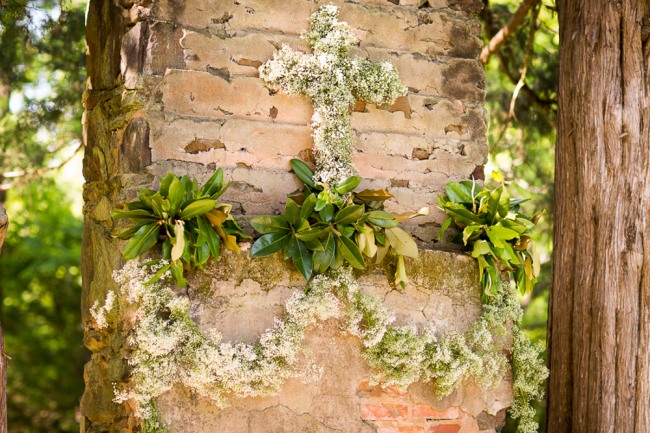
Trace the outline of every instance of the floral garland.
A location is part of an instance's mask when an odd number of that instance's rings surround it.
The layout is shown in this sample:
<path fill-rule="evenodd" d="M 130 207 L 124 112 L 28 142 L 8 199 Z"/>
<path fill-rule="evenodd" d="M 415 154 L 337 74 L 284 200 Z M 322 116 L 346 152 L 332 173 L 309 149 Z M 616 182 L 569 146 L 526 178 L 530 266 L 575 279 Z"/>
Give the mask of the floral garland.
<path fill-rule="evenodd" d="M 226 395 L 231 393 L 239 397 L 275 395 L 288 377 L 308 381 L 319 379 L 321 370 L 318 366 L 311 365 L 303 371 L 296 371 L 296 365 L 303 350 L 306 331 L 318 322 L 332 318 L 345 319 L 345 330 L 361 339 L 365 358 L 376 373 L 374 379 L 379 382 L 404 388 L 416 381 L 432 381 L 439 396 L 446 396 L 465 379 L 471 379 L 483 386 L 495 386 L 502 378 L 509 362 L 501 349 L 508 332 L 508 323 L 520 323 L 521 311 L 513 288 L 505 289 L 493 303 L 485 304 L 481 317 L 464 333 L 450 333 L 440 338 L 433 327 L 418 332 L 415 326 L 393 326 L 395 316 L 383 306 L 378 297 L 361 290 L 350 268 L 344 267 L 313 278 L 302 291 L 297 291 L 286 301 L 284 317 L 261 334 L 260 340 L 252 344 L 224 342 L 218 332 L 201 332 L 190 316 L 189 299 L 173 291 L 171 274 L 168 270 L 160 280 L 150 284 L 151 275 L 158 271 L 165 263 L 148 266 L 131 259 L 114 275 L 122 298 L 135 309 L 129 343 L 132 351 L 128 361 L 132 368 L 129 385 L 117 388 L 115 400 L 118 404 L 132 399 L 136 404 L 136 416 L 143 418 L 143 432 L 162 432 L 155 404 L 156 397 L 168 391 L 176 384 L 181 384 L 198 395 L 212 399 L 220 407 L 227 406 Z M 108 328 L 110 315 L 115 311 L 115 293 L 109 292 L 105 306 L 93 305 L 91 313 L 99 328 Z M 528 346 L 518 358 L 522 367 L 536 359 L 539 348 Z M 519 394 L 515 380 L 515 394 L 528 395 L 537 391 L 524 382 L 525 389 Z M 531 416 L 520 398 L 519 411 L 523 417 Z M 522 333 L 515 326 L 515 345 L 522 344 Z M 527 433 L 536 429 L 519 429 Z"/>
<path fill-rule="evenodd" d="M 320 321 L 332 318 L 345 318 L 347 331 L 361 339 L 365 358 L 375 371 L 378 382 L 403 388 L 416 381 L 433 381 L 439 396 L 447 395 L 463 380 L 469 378 L 484 386 L 495 385 L 503 377 L 509 361 L 501 350 L 510 324 L 514 322 L 513 366 L 515 374 L 513 416 L 520 418 L 520 433 L 534 433 L 536 429 L 531 401 L 542 395 L 541 386 L 548 372 L 538 358 L 541 348 L 531 344 L 520 328 L 522 314 L 513 288 L 505 284 L 498 295 L 485 304 L 481 316 L 464 334 L 452 333 L 440 338 L 433 327 L 419 332 L 415 326 L 393 326 L 394 315 L 383 306 L 379 298 L 361 290 L 350 268 L 344 267 L 315 276 L 302 291 L 297 291 L 285 302 L 285 314 L 253 344 L 224 342 L 218 332 L 201 333 L 189 314 L 189 299 L 173 290 L 170 266 L 163 261 L 149 266 L 132 260 L 114 274 L 122 299 L 135 308 L 129 341 L 132 351 L 128 361 L 132 368 L 130 383 L 116 388 L 115 402 L 134 401 L 145 433 L 164 432 L 154 400 L 177 384 L 182 384 L 197 394 L 211 399 L 219 406 L 226 406 L 228 393 L 241 397 L 276 394 L 285 380 L 291 377 L 309 380 L 319 377 L 319 367 L 312 365 L 300 372 L 296 368 L 307 330 Z M 390 103 L 407 92 L 392 64 L 349 58 L 349 49 L 356 41 L 347 23 L 339 21 L 337 7 L 329 5 L 320 8 L 311 18 L 309 31 L 303 35 L 313 50 L 313 55 L 296 52 L 285 46 L 268 62 L 260 67 L 260 78 L 288 93 L 307 95 L 315 105 L 312 121 L 317 169 L 315 180 L 331 186 L 355 173 L 350 154 L 352 143 L 349 108 L 358 99 L 381 104 Z M 92 305 L 91 314 L 99 328 L 107 328 L 116 309 L 117 296 L 109 291 L 104 306 Z"/>

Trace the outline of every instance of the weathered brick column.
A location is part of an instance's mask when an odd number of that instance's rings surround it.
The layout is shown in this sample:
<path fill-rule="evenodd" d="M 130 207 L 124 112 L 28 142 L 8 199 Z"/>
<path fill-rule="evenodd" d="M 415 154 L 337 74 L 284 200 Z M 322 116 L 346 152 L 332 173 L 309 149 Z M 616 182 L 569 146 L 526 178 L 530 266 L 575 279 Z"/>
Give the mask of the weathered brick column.
<path fill-rule="evenodd" d="M 84 288 L 82 307 L 87 326 L 85 343 L 94 353 L 86 368 L 86 390 L 82 402 L 82 432 L 120 432 L 135 431 L 130 407 L 112 403 L 113 383 L 127 378 L 125 330 L 116 325 L 107 332 L 95 330 L 87 308 L 116 288 L 110 273 L 122 264 L 110 209 L 169 171 L 205 179 L 219 166 L 233 184 L 223 200 L 234 204 L 234 210 L 243 220 L 253 215 L 278 213 L 287 195 L 300 187 L 289 167 L 290 158 L 311 159 L 310 103 L 304 98 L 283 95 L 264 86 L 256 70 L 283 43 L 306 50 L 299 37 L 309 17 L 323 1 L 293 0 L 216 0 L 107 1 L 91 0 L 88 18 L 88 90 L 84 96 L 85 176 Z M 444 215 L 435 209 L 435 198 L 446 182 L 480 175 L 486 156 L 484 102 L 485 72 L 477 59 L 481 46 L 479 22 L 474 15 L 483 3 L 477 0 L 357 0 L 334 1 L 361 41 L 354 54 L 394 63 L 410 93 L 388 108 L 358 103 L 351 115 L 355 136 L 354 161 L 364 179 L 362 187 L 388 189 L 396 198 L 387 203 L 387 210 L 401 212 L 432 206 L 431 215 L 411 221 L 410 229 L 426 248 L 435 249 L 434 240 Z M 232 407 L 223 411 L 178 389 L 160 399 L 163 418 L 173 432 L 458 432 L 494 431 L 511 399 L 507 383 L 488 393 L 469 383 L 444 400 L 438 400 L 426 384 L 413 385 L 406 393 L 367 385 L 370 373 L 359 353 L 360 341 L 340 333 L 334 321 L 310 334 L 307 342 L 313 358 L 326 368 L 322 381 L 309 385 L 289 382 L 277 398 L 232 400 Z M 227 255 L 208 270 L 192 277 L 193 314 L 199 326 L 217 326 L 226 337 L 254 339 L 270 322 L 292 290 L 305 283 L 277 257 L 264 260 L 265 273 L 250 259 Z M 382 296 L 386 305 L 397 312 L 400 323 L 436 322 L 440 330 L 463 330 L 480 312 L 479 291 L 473 262 L 465 256 L 431 251 L 406 264 L 414 282 L 402 292 L 389 284 L 392 264 L 359 276 L 364 288 Z"/>

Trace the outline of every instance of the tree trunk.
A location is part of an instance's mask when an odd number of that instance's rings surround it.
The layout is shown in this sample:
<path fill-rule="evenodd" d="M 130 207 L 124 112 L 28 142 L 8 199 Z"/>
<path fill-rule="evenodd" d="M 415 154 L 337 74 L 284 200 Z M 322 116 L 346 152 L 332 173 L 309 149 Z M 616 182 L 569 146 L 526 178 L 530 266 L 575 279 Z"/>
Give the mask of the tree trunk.
<path fill-rule="evenodd" d="M 6 394 L 6 377 L 7 359 L 4 350 L 4 340 L 1 323 L 0 325 L 0 433 L 7 433 L 7 417 Z M 8 225 L 8 218 L 1 202 L 0 205 L 0 255 L 5 238 Z"/>
<path fill-rule="evenodd" d="M 559 0 L 560 48 L 559 124 L 556 157 L 556 210 L 553 287 L 550 300 L 549 343 L 550 380 L 549 389 L 548 431 L 553 433 L 574 432 L 596 433 L 605 432 L 650 433 L 650 46 L 647 42 L 650 6 L 646 0 Z"/>

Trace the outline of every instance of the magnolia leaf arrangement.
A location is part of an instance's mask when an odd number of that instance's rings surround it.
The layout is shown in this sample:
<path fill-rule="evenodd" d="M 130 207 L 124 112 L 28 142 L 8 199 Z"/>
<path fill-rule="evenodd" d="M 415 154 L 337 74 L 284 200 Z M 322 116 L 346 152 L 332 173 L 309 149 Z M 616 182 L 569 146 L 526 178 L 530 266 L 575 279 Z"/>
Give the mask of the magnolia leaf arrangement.
<path fill-rule="evenodd" d="M 384 190 L 366 190 L 355 193 L 354 189 L 359 185 L 361 177 L 351 175 L 332 186 L 314 181 L 314 174 L 307 164 L 297 158 L 290 161 L 294 172 L 304 184 L 304 192 L 289 198 L 286 204 L 284 214 L 275 216 L 262 216 L 251 219 L 251 225 L 263 235 L 252 245 L 251 257 L 262 257 L 282 250 L 285 260 L 291 259 L 295 266 L 305 279 L 309 280 L 313 274 L 320 274 L 330 268 L 337 269 L 345 262 L 357 269 L 366 269 L 364 257 L 380 263 L 389 252 L 397 256 L 397 270 L 394 283 L 404 286 L 407 282 L 404 257 L 417 257 L 418 249 L 412 237 L 398 226 L 400 222 L 428 212 L 426 208 L 417 213 L 396 215 L 382 210 L 383 202 L 393 196 Z"/>
<path fill-rule="evenodd" d="M 219 256 L 222 242 L 226 248 L 239 253 L 238 239 L 247 238 L 236 221 L 230 215 L 231 205 L 217 202 L 218 198 L 227 190 L 229 184 L 223 185 L 223 171 L 219 168 L 203 186 L 199 189 L 196 179 L 191 179 L 187 176 L 178 177 L 170 173 L 161 179 L 159 191 L 148 189 L 138 191 L 137 200 L 127 203 L 124 209 L 114 209 L 113 219 L 129 219 L 134 225 L 116 236 L 121 239 L 128 239 L 123 251 L 123 258 L 133 259 L 147 252 L 157 245 L 162 246 L 162 259 L 170 261 L 152 277 L 151 282 L 155 282 L 169 269 L 180 288 L 185 286 L 184 269 L 204 268 L 209 258 Z"/>
<path fill-rule="evenodd" d="M 468 248 L 470 254 L 478 261 L 484 297 L 488 298 L 496 295 L 501 286 L 501 274 L 504 270 L 513 276 L 517 286 L 522 294 L 531 291 L 539 276 L 540 264 L 535 244 L 531 237 L 533 229 L 544 212 L 537 213 L 534 217 L 530 218 L 520 213 L 520 205 L 527 199 L 511 198 L 503 183 L 494 189 L 484 188 L 472 181 L 446 183 L 446 195 L 438 195 L 438 206 L 449 216 L 440 229 L 439 239 L 452 223 L 462 231 L 462 241 Z"/>

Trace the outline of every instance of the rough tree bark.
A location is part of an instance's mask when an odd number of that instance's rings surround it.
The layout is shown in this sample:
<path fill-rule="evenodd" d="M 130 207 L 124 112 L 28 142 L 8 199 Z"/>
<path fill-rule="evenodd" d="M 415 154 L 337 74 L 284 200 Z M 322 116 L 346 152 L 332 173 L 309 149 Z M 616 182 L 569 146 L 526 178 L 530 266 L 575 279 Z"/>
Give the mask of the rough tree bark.
<path fill-rule="evenodd" d="M 7 433 L 7 418 L 6 395 L 6 377 L 7 359 L 4 350 L 4 340 L 1 323 L 0 325 L 0 433 Z M 8 225 L 8 218 L 1 202 L 0 205 L 0 255 L 5 238 Z"/>
<path fill-rule="evenodd" d="M 559 123 L 556 156 L 556 219 L 553 290 L 551 294 L 549 332 L 550 370 L 548 432 L 605 432 L 650 433 L 650 81 L 649 4 L 647 0 L 559 0 L 560 49 Z"/>

